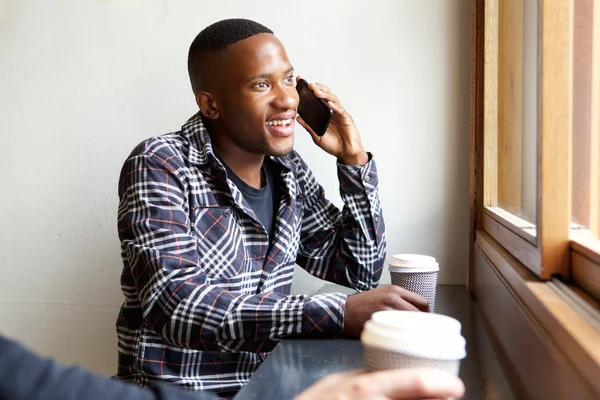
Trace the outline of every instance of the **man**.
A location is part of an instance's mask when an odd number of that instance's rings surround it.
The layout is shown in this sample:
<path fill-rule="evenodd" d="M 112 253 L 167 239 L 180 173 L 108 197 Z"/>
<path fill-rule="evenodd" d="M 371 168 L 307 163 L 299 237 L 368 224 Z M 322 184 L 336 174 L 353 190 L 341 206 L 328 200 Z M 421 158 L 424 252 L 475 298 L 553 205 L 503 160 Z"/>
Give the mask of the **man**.
<path fill-rule="evenodd" d="M 203 29 L 190 46 L 188 61 L 190 79 L 200 112 L 185 123 L 179 132 L 148 139 L 136 147 L 123 166 L 119 186 L 120 200 L 118 222 L 124 266 L 121 282 L 126 299 L 117 322 L 119 341 L 119 377 L 144 385 L 156 380 L 184 385 L 194 390 L 210 390 L 227 397 L 238 391 L 281 338 L 300 336 L 329 337 L 342 334 L 356 337 L 373 312 L 384 309 L 428 310 L 426 299 L 394 287 L 376 289 L 385 259 L 384 223 L 377 191 L 378 180 L 375 162 L 364 150 L 357 128 L 335 95 L 325 86 L 313 82 L 310 87 L 316 95 L 329 103 L 334 113 L 329 129 L 322 138 L 311 132 L 317 146 L 336 157 L 341 195 L 346 207 L 341 212 L 326 199 L 322 189 L 301 157 L 293 149 L 293 137 L 298 101 L 293 68 L 282 45 L 269 29 L 251 20 L 223 20 Z M 289 296 L 295 262 L 315 276 L 356 289 L 360 295 L 328 294 L 309 296 Z"/>
<path fill-rule="evenodd" d="M 212 400 L 218 398 L 208 393 L 184 391 L 170 385 L 152 384 L 146 389 L 141 389 L 133 385 L 95 375 L 79 367 L 64 367 L 52 360 L 41 358 L 16 343 L 0 336 L 0 400 L 117 400 L 121 399 L 130 400 Z M 464 393 L 464 386 L 460 379 L 444 372 L 432 370 L 394 370 L 374 373 L 362 373 L 357 371 L 343 374 L 334 374 L 316 383 L 298 396 L 296 400 L 357 399 L 409 399 L 422 398 L 435 399 L 458 398 Z"/>

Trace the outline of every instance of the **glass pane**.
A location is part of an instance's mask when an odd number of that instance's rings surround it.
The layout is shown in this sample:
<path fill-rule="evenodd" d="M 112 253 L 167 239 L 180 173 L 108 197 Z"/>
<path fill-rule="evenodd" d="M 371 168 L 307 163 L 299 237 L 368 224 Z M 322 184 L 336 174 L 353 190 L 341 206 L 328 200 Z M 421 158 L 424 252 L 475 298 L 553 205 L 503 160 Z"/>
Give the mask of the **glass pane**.
<path fill-rule="evenodd" d="M 498 34 L 499 43 L 498 64 L 498 123 L 497 172 L 497 197 L 494 205 L 532 224 L 536 224 L 537 188 L 537 160 L 539 69 L 539 0 L 506 0 L 500 2 Z"/>
<path fill-rule="evenodd" d="M 590 215 L 590 226 L 593 236 L 597 239 L 596 248 L 600 250 L 600 2 L 596 1 L 594 6 L 593 15 L 593 38 L 592 61 L 592 69 L 593 73 L 592 80 L 592 112 L 591 151 L 590 196 L 591 198 Z"/>
<path fill-rule="evenodd" d="M 572 182 L 572 228 L 590 228 L 590 183 L 592 163 L 591 141 L 592 137 L 592 70 L 593 22 L 593 0 L 575 0 L 574 18 L 573 77 L 573 101 Z"/>
<path fill-rule="evenodd" d="M 594 0 L 576 0 L 574 12 L 575 21 L 573 59 L 573 126 L 572 189 L 572 229 L 589 230 L 596 238 L 600 238 L 600 20 L 600 11 L 595 7 L 600 7 L 598 2 L 594 8 Z"/>

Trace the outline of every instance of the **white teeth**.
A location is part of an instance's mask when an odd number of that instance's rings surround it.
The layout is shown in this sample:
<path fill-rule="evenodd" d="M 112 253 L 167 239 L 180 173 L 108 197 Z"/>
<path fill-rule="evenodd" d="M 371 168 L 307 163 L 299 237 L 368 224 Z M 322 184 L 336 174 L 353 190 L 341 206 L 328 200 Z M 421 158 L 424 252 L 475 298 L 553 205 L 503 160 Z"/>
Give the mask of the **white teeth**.
<path fill-rule="evenodd" d="M 267 121 L 265 124 L 265 125 L 270 126 L 274 126 L 283 125 L 288 126 L 291 122 L 290 118 L 285 120 L 281 120 Z"/>

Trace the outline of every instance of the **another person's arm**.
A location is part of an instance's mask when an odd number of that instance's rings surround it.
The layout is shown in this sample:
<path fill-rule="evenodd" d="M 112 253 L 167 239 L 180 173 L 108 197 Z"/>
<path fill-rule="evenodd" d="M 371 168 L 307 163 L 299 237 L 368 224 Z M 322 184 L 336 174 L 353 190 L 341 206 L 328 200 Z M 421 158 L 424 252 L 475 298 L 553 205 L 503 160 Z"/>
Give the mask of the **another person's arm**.
<path fill-rule="evenodd" d="M 65 367 L 50 359 L 40 357 L 16 343 L 0 336 L 0 400 L 113 400 L 117 399 L 138 400 L 202 400 L 217 399 L 213 395 L 206 393 L 192 393 L 184 391 L 178 388 L 164 385 L 152 386 L 142 389 L 132 384 L 96 375 L 80 367 Z"/>

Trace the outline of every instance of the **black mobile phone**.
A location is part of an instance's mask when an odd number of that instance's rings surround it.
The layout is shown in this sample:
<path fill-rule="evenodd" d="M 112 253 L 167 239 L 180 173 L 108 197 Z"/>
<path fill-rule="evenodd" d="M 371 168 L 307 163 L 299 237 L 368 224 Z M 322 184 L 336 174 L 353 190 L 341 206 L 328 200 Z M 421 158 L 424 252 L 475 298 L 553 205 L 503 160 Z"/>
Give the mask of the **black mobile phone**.
<path fill-rule="evenodd" d="M 323 136 L 327 129 L 333 115 L 333 111 L 329 106 L 326 101 L 315 96 L 312 90 L 308 88 L 308 82 L 301 78 L 297 83 L 296 88 L 299 95 L 299 100 L 298 113 L 303 119 L 318 136 Z"/>

